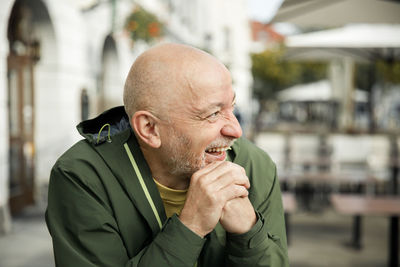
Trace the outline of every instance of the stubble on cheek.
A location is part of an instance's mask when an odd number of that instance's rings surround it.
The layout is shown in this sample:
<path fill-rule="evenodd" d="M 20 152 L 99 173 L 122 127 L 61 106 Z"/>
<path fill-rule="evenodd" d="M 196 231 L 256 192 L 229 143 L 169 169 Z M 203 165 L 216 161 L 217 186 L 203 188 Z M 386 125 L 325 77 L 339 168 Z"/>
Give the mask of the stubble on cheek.
<path fill-rule="evenodd" d="M 192 146 L 191 140 L 185 136 L 175 131 L 173 131 L 175 138 L 170 144 L 169 149 L 169 157 L 167 161 L 172 175 L 185 176 L 191 177 L 193 173 L 205 167 L 206 164 L 205 159 L 205 152 L 201 153 L 201 155 L 196 154 L 191 150 Z"/>

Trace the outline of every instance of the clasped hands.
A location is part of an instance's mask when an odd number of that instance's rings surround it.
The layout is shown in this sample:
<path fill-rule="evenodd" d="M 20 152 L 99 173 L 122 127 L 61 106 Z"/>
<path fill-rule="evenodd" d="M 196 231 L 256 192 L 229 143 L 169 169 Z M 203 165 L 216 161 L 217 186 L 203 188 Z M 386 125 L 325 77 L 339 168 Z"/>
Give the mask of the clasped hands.
<path fill-rule="evenodd" d="M 248 191 L 250 184 L 245 172 L 241 166 L 227 161 L 220 161 L 212 163 L 201 169 L 192 175 L 190 184 L 185 204 L 179 217 L 182 223 L 198 235 L 203 237 L 214 229 L 217 223 L 220 222 L 222 227 L 228 232 L 233 233 L 240 234 L 248 232 L 256 222 L 256 215 L 253 207 L 248 198 Z"/>

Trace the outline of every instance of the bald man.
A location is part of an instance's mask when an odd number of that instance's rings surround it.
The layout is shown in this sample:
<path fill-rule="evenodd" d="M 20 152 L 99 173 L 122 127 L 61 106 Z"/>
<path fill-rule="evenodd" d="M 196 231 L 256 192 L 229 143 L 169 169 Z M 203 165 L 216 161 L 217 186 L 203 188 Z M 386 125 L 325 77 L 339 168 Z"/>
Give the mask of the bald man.
<path fill-rule="evenodd" d="M 267 155 L 242 137 L 242 130 L 234 114 L 235 96 L 229 71 L 213 57 L 202 51 L 188 46 L 176 44 L 163 44 L 150 49 L 138 57 L 132 66 L 127 78 L 124 91 L 124 107 L 117 107 L 103 113 L 97 118 L 80 123 L 77 128 L 84 139 L 76 144 L 58 159 L 52 170 L 50 181 L 46 221 L 53 240 L 56 266 L 206 266 L 288 266 L 287 248 L 282 203 L 275 165 Z"/>

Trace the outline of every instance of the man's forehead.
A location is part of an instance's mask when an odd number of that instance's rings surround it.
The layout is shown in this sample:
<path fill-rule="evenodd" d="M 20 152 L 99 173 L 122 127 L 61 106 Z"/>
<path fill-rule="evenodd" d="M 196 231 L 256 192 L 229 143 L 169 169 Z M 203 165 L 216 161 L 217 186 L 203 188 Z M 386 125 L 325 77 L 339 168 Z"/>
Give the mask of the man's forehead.
<path fill-rule="evenodd" d="M 162 77 L 167 82 L 163 85 L 170 89 L 168 93 L 160 98 L 168 99 L 172 100 L 171 104 L 175 110 L 188 105 L 193 109 L 201 109 L 223 105 L 232 101 L 234 96 L 231 77 L 229 72 L 224 65 L 215 58 L 203 52 L 189 50 L 178 56 L 171 62 L 168 62 L 169 75 Z"/>
<path fill-rule="evenodd" d="M 192 105 L 194 109 L 200 113 L 203 113 L 216 108 L 222 108 L 226 106 L 230 106 L 235 103 L 236 96 L 235 92 L 232 90 L 228 90 L 230 91 L 223 91 L 209 95 L 204 95 L 198 98 L 197 101 L 193 101 Z"/>

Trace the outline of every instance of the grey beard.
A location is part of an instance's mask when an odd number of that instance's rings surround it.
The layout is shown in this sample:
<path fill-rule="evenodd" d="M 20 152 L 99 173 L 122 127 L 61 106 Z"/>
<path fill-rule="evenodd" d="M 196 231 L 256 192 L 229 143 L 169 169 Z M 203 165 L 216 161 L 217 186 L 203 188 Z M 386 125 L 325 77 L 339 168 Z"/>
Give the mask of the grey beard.
<path fill-rule="evenodd" d="M 170 159 L 168 160 L 168 164 L 170 168 L 171 175 L 180 177 L 189 178 L 197 171 L 204 167 L 205 167 L 205 155 L 203 154 L 202 158 L 199 159 L 196 155 L 186 150 L 187 151 L 184 153 L 178 149 L 184 150 L 186 148 L 191 146 L 186 146 L 188 140 L 185 140 L 185 142 L 181 143 L 180 147 L 173 147 L 172 152 Z M 181 139 L 185 137 L 179 136 L 178 139 Z M 182 144 L 186 143 L 185 145 Z"/>

